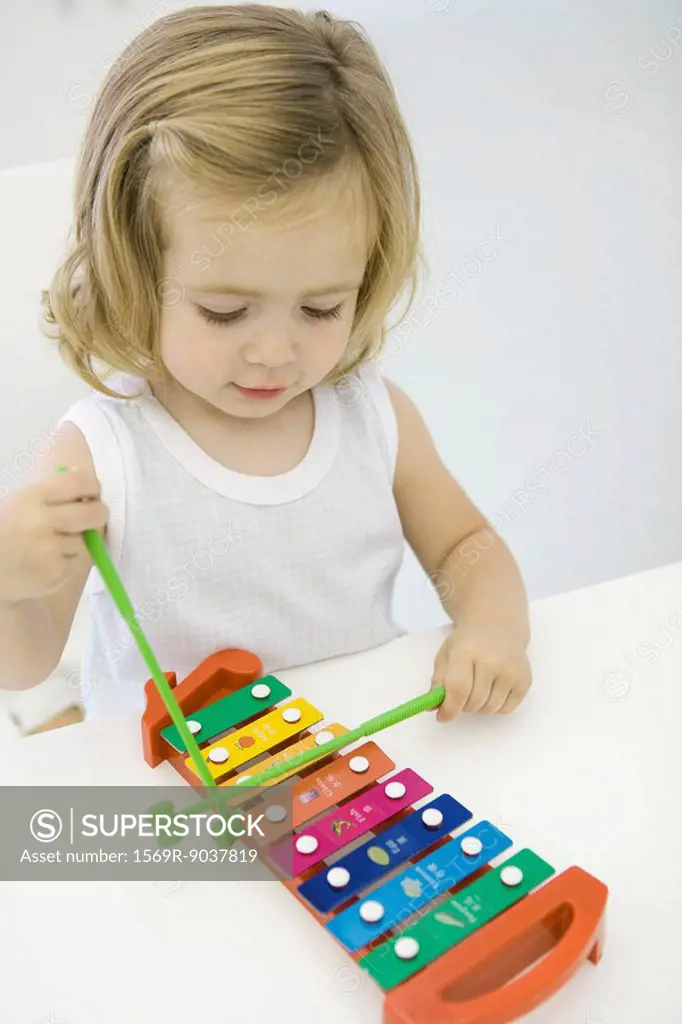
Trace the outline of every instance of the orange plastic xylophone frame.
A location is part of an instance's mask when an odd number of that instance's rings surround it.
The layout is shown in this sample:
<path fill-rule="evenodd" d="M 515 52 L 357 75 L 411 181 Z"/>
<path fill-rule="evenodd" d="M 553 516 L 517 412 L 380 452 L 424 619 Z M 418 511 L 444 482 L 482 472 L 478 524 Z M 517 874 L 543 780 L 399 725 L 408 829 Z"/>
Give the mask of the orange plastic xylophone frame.
<path fill-rule="evenodd" d="M 383 1024 L 507 1024 L 531 1012 L 562 988 L 587 959 L 596 965 L 601 957 L 604 940 L 604 920 L 608 891 L 605 885 L 579 867 L 570 867 L 528 895 L 385 995 Z M 174 672 L 166 675 L 183 714 L 188 715 L 261 678 L 263 665 L 258 657 L 240 649 L 227 649 L 209 657 L 178 685 Z M 152 679 L 145 684 L 146 706 L 142 719 L 143 757 L 152 768 L 167 760 L 192 786 L 201 787 L 200 780 L 185 767 L 186 754 L 179 755 L 159 734 L 171 721 Z M 315 872 L 315 868 L 296 879 L 281 879 L 295 896 L 301 881 Z M 333 915 L 320 915 L 299 896 L 299 901 L 322 924 Z M 318 761 L 299 772 L 319 771 L 321 765 L 340 756 L 334 753 L 324 762 Z M 402 811 L 381 827 L 393 824 L 410 811 Z M 368 950 L 364 949 L 346 956 L 357 961 Z M 449 890 L 451 895 L 470 882 L 470 878 Z M 450 839 L 449 835 L 433 845 L 432 850 Z M 394 929 L 382 937 L 382 941 L 398 930 Z M 480 869 L 479 876 L 491 868 Z"/>

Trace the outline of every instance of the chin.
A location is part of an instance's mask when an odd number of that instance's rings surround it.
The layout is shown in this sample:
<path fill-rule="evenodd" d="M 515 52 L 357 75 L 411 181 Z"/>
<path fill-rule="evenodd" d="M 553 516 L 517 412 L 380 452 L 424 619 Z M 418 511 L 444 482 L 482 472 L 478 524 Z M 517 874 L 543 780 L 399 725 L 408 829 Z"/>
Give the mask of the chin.
<path fill-rule="evenodd" d="M 237 402 L 235 403 L 229 403 L 229 407 L 224 407 L 223 411 L 230 416 L 236 419 L 259 419 L 266 418 L 282 408 L 282 403 L 275 403 L 273 402 L 260 404 L 246 402 L 242 403 Z"/>

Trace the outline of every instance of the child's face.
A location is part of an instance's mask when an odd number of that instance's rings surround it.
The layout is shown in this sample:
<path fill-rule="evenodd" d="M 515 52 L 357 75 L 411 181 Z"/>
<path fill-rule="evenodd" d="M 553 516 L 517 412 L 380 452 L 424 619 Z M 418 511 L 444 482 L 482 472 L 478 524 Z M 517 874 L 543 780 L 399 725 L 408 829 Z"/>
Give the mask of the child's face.
<path fill-rule="evenodd" d="M 348 344 L 359 289 L 363 278 L 367 254 L 364 221 L 340 189 L 333 203 L 311 196 L 315 216 L 293 226 L 267 219 L 268 210 L 231 205 L 220 216 L 215 207 L 178 201 L 167 220 L 170 247 L 164 254 L 163 280 L 158 290 L 162 305 L 160 331 L 161 360 L 180 387 L 225 413 L 240 417 L 261 418 L 279 410 L 296 396 L 316 385 L 338 364 Z M 252 389 L 272 389 L 269 395 Z"/>

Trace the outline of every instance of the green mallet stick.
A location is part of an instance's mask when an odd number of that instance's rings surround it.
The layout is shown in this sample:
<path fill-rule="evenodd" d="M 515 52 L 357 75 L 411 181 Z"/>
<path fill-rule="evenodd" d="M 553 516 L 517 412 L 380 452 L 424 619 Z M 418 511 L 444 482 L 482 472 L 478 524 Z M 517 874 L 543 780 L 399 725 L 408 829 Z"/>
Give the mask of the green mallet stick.
<path fill-rule="evenodd" d="M 83 534 L 86 546 L 119 612 L 129 628 L 166 707 L 185 744 L 186 749 L 193 761 L 198 775 L 207 787 L 217 785 L 186 723 L 185 719 L 169 684 L 165 677 L 137 619 L 132 603 L 112 561 L 102 539 L 96 530 L 85 530 Z M 68 472 L 67 467 L 57 467 L 56 472 Z"/>
<path fill-rule="evenodd" d="M 257 775 L 243 775 L 243 781 L 249 784 L 241 786 L 237 780 L 235 788 L 257 787 L 280 775 L 301 767 L 307 763 L 320 759 L 330 753 L 428 709 L 439 706 L 443 701 L 445 694 L 445 687 L 439 686 L 367 721 L 356 728 L 333 739 L 327 743 L 274 765 Z M 215 797 L 197 804 L 182 813 L 196 814 L 210 807 L 218 807 Z M 232 789 L 221 791 L 220 802 L 232 804 L 237 798 Z"/>
<path fill-rule="evenodd" d="M 337 737 L 324 744 L 295 756 L 290 759 L 271 766 L 259 774 L 247 777 L 248 787 L 259 786 L 282 774 L 291 772 L 310 762 L 321 758 L 357 740 L 371 735 L 421 712 L 438 706 L 444 701 L 446 687 L 440 686 L 409 700 L 369 720 L 352 730 Z"/>

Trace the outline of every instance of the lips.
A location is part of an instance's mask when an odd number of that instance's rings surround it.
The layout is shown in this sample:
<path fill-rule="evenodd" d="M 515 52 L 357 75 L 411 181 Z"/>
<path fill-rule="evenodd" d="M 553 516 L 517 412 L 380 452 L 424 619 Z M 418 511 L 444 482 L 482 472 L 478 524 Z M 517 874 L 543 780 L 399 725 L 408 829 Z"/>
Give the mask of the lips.
<path fill-rule="evenodd" d="M 258 398 L 273 398 L 282 393 L 286 390 L 286 386 L 274 388 L 254 388 L 246 387 L 241 385 L 235 384 L 235 388 L 242 394 L 247 397 Z"/>

